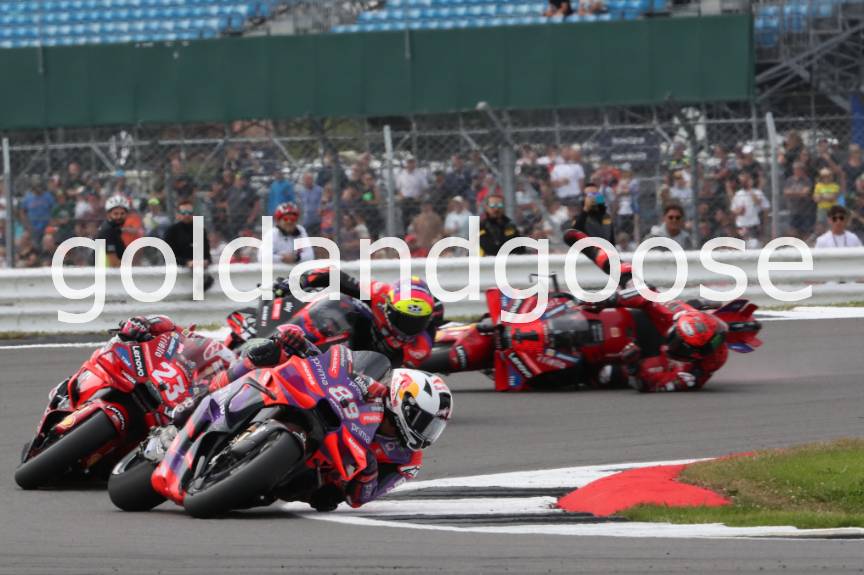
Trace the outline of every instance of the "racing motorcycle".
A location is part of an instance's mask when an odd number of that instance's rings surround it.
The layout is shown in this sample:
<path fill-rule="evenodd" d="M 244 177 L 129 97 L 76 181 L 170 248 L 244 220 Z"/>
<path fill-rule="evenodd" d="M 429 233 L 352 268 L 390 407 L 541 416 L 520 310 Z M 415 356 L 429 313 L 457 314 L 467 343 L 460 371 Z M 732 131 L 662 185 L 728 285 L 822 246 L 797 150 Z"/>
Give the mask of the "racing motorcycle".
<path fill-rule="evenodd" d="M 365 401 L 366 376 L 380 381 L 390 369 L 390 362 L 384 355 L 369 351 L 354 352 L 338 344 L 322 354 L 303 357 L 295 356 L 279 366 L 253 370 L 203 399 L 180 430 L 170 426 L 155 431 L 135 450 L 117 464 L 109 480 L 109 495 L 117 507 L 129 511 L 144 511 L 170 499 L 195 517 L 210 517 L 235 509 L 268 505 L 277 499 L 304 500 L 320 485 L 320 477 L 333 477 L 346 483 L 365 467 L 367 451 L 384 416 L 383 403 Z"/>
<path fill-rule="evenodd" d="M 95 351 L 71 377 L 63 381 L 50 392 L 48 404 L 37 427 L 35 437 L 24 446 L 20 465 L 15 472 L 15 481 L 23 489 L 34 489 L 72 478 L 106 477 L 114 463 L 137 445 L 151 429 L 169 421 L 170 411 L 195 393 L 196 387 L 227 367 L 236 356 L 221 343 L 189 330 L 165 332 L 146 342 L 126 342 L 115 335 L 103 346 Z"/>
<path fill-rule="evenodd" d="M 581 302 L 572 295 L 561 291 L 554 276 L 546 310 L 536 321 L 524 323 L 509 323 L 501 320 L 501 310 L 505 309 L 512 313 L 526 313 L 536 306 L 537 296 L 524 299 L 509 298 L 494 287 L 486 291 L 488 315 L 474 324 L 452 324 L 439 329 L 433 351 L 420 368 L 429 371 L 444 373 L 481 370 L 493 375 L 496 391 L 514 391 L 551 386 L 589 385 L 597 382 L 602 360 L 621 352 L 628 343 L 635 341 L 646 357 L 659 354 L 663 339 L 644 312 L 638 309 L 616 307 L 601 309 Z M 758 306 L 746 300 L 738 299 L 716 307 L 699 300 L 688 302 L 702 312 L 716 316 L 728 325 L 727 346 L 736 352 L 747 353 L 760 346 L 762 342 L 756 337 L 762 325 L 752 317 Z M 626 387 L 626 377 L 613 370 L 614 376 L 606 384 Z"/>

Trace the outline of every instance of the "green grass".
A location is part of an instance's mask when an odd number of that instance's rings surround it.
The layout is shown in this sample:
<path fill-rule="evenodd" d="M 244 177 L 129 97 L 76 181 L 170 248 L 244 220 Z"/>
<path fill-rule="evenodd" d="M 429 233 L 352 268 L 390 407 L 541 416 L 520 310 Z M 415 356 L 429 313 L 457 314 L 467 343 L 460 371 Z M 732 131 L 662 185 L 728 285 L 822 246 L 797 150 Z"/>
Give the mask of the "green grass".
<path fill-rule="evenodd" d="M 634 507 L 620 514 L 632 520 L 679 523 L 722 523 L 732 526 L 789 525 L 805 528 L 864 527 L 864 439 L 844 439 L 828 443 L 811 444 L 788 449 L 763 451 L 750 455 L 698 463 L 686 468 L 681 477 L 682 481 L 707 488 L 726 496 L 733 501 L 733 505 L 721 507 L 674 508 L 648 505 Z"/>

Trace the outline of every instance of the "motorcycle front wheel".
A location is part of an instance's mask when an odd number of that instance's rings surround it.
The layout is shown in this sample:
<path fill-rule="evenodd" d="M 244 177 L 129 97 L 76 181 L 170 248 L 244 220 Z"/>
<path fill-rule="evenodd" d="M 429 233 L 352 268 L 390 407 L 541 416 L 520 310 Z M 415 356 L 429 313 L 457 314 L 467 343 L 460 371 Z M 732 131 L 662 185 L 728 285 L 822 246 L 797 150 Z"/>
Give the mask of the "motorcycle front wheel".
<path fill-rule="evenodd" d="M 198 518 L 209 518 L 239 508 L 248 507 L 249 502 L 266 495 L 303 460 L 304 451 L 297 439 L 286 430 L 279 429 L 273 432 L 256 444 L 253 448 L 239 456 L 232 454 L 229 446 L 218 453 L 200 475 L 193 479 L 183 502 L 185 510 L 191 515 Z"/>
<path fill-rule="evenodd" d="M 85 421 L 65 434 L 58 440 L 19 466 L 15 473 L 15 481 L 23 490 L 31 490 L 54 483 L 78 462 L 102 447 L 116 437 L 116 429 L 106 414 L 101 411 L 97 411 Z"/>
<path fill-rule="evenodd" d="M 108 491 L 109 497 L 114 505 L 123 511 L 134 512 L 149 511 L 164 502 L 166 498 L 154 490 L 151 484 L 151 476 L 158 465 L 136 453 L 131 460 L 126 458 L 117 465 L 109 477 L 108 484 Z"/>

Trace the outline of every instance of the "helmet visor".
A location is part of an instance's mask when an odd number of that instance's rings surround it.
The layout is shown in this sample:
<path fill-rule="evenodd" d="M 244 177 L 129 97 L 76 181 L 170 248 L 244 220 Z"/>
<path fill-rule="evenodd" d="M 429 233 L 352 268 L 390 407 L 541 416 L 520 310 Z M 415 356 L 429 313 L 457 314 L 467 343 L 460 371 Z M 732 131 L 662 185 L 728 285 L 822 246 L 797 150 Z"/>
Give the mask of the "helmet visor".
<path fill-rule="evenodd" d="M 446 420 L 433 414 L 428 413 L 408 400 L 403 406 L 403 413 L 406 422 L 411 432 L 412 438 L 410 448 L 415 449 L 422 449 L 428 447 L 438 439 L 443 432 L 446 426 Z"/>
<path fill-rule="evenodd" d="M 386 311 L 389 324 L 402 335 L 407 336 L 415 336 L 425 330 L 428 326 L 431 320 L 431 315 L 411 315 L 400 311 L 389 305 Z"/>
<path fill-rule="evenodd" d="M 717 332 L 707 343 L 701 346 L 693 346 L 685 342 L 677 333 L 674 332 L 668 344 L 668 351 L 672 356 L 686 359 L 701 358 L 709 356 L 722 346 L 725 341 L 725 332 Z"/>

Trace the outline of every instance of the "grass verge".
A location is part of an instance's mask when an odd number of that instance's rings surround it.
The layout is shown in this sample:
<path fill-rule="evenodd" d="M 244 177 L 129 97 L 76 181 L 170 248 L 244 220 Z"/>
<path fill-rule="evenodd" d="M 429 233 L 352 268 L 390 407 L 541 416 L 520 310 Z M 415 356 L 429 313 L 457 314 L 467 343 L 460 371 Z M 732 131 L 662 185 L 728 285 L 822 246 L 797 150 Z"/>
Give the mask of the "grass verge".
<path fill-rule="evenodd" d="M 710 489 L 731 498 L 733 505 L 721 507 L 676 508 L 648 505 L 638 506 L 620 513 L 631 520 L 678 523 L 721 523 L 732 526 L 768 526 L 790 525 L 802 528 L 864 527 L 864 439 L 843 439 L 831 442 L 811 444 L 787 449 L 761 451 L 749 456 L 734 457 L 694 464 L 686 468 L 681 477 L 682 481 Z"/>

